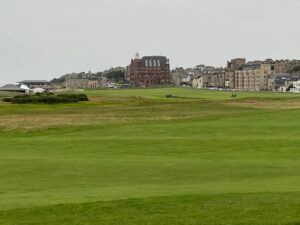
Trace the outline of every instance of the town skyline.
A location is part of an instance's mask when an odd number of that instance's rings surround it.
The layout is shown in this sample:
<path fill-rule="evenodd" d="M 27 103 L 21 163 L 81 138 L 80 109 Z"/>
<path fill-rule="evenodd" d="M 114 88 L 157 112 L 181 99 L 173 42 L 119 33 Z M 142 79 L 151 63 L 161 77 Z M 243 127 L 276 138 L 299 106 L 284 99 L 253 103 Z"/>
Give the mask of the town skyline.
<path fill-rule="evenodd" d="M 105 69 L 96 70 L 86 69 L 88 70 L 69 71 L 59 74 L 49 75 L 34 77 L 36 76 L 23 76 L 19 78 L 21 79 L 15 80 L 11 80 L 9 77 L 6 82 L 5 80 L 7 79 L 0 79 L 0 85 L 11 84 L 17 83 L 22 80 L 45 80 L 50 81 L 56 78 L 69 74 L 76 73 L 76 74 L 84 72 L 84 73 L 88 73 L 90 72 L 95 73 L 107 71 L 113 68 L 117 68 L 121 67 L 125 68 L 129 66 L 130 64 L 130 60 L 134 58 L 135 57 L 131 57 L 131 59 L 127 60 L 129 62 L 125 65 L 113 65 L 109 67 L 100 67 Z M 181 65 L 172 65 L 172 59 L 168 59 L 170 60 L 170 69 L 174 71 L 177 68 L 185 68 L 183 69 L 195 68 L 200 65 L 204 65 L 210 67 L 220 68 L 224 68 L 224 70 L 227 66 L 227 63 L 231 61 L 229 60 L 241 58 L 246 59 L 246 62 L 261 61 L 268 60 L 266 59 L 271 59 L 275 61 L 286 60 L 300 60 L 296 58 L 292 59 L 293 58 L 274 58 L 254 59 L 249 59 L 246 57 L 233 57 L 233 58 L 225 60 L 223 64 L 224 65 L 218 65 L 201 63 L 201 62 L 197 63 L 194 65 L 189 65 L 185 66 Z M 142 57 L 145 56 L 153 56 L 151 55 L 142 55 Z M 162 56 L 160 55 L 152 55 L 155 56 Z"/>

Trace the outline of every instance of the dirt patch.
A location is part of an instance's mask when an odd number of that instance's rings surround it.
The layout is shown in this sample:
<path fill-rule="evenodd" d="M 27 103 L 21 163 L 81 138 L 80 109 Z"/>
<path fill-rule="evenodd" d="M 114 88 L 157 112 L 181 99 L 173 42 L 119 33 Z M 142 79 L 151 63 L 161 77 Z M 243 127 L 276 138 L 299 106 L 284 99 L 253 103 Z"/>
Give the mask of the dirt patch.
<path fill-rule="evenodd" d="M 300 100 L 296 99 L 282 100 L 271 100 L 273 99 L 268 100 L 262 99 L 264 100 L 254 99 L 251 99 L 247 100 L 238 100 L 228 101 L 224 103 L 230 105 L 234 106 L 249 107 L 258 108 L 273 109 L 271 108 L 282 109 L 293 109 L 300 108 Z"/>

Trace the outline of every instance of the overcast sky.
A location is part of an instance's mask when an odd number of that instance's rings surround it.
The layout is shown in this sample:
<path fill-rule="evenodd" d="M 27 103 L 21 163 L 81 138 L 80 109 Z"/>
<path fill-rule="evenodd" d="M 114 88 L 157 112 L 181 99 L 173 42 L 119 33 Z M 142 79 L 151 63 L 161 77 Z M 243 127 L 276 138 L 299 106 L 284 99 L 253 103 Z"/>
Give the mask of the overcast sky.
<path fill-rule="evenodd" d="M 236 57 L 245 57 L 249 59 L 282 58 L 300 58 L 300 0 L 295 0 L 0 0 L 0 84 L 11 83 L 24 79 L 50 79 L 69 72 L 94 71 L 100 71 L 115 66 L 127 66 L 138 49 L 141 55 L 165 55 L 170 58 L 172 68 L 180 66 L 194 66 L 198 64 L 204 64 L 218 66 L 226 66 L 226 60 Z"/>

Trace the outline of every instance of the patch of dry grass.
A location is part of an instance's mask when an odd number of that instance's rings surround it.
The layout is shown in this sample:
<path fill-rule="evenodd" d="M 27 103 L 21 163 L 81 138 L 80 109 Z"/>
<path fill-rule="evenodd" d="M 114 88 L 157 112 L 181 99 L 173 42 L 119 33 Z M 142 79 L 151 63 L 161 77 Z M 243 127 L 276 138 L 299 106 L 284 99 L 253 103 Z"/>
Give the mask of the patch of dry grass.
<path fill-rule="evenodd" d="M 113 123 L 121 123 L 145 121 L 162 121 L 184 119 L 190 119 L 211 116 L 218 116 L 226 114 L 234 114 L 248 111 L 252 108 L 271 109 L 287 109 L 300 108 L 300 99 L 250 99 L 224 100 L 182 99 L 151 99 L 139 97 L 124 97 L 92 96 L 89 102 L 75 104 L 39 105 L 15 105 L 4 103 L 0 103 L 0 124 L 1 130 L 26 130 L 41 129 L 53 127 L 91 125 L 95 125 Z"/>
<path fill-rule="evenodd" d="M 25 130 L 40 129 L 52 127 L 91 125 L 95 125 L 113 123 L 121 123 L 145 121 L 163 121 L 179 119 L 187 119 L 198 118 L 204 116 L 213 116 L 225 114 L 219 108 L 221 103 L 204 100 L 152 100 L 140 98 L 93 97 L 90 102 L 77 104 L 51 105 L 36 105 L 32 106 L 5 105 L 4 110 L 0 115 L 0 122 L 2 130 L 15 130 L 13 129 Z M 234 107 L 223 106 L 229 109 Z"/>
<path fill-rule="evenodd" d="M 249 107 L 267 109 L 295 109 L 300 108 L 300 99 L 285 99 L 279 100 L 261 99 L 241 99 L 243 100 L 238 100 L 226 101 L 226 104 L 234 106 L 245 107 Z"/>

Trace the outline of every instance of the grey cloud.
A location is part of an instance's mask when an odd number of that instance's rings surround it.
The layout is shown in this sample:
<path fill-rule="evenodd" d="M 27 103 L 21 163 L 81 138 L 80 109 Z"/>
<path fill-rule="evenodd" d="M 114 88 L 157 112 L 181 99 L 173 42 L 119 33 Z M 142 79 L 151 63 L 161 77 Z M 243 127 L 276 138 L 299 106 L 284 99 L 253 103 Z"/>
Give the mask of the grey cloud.
<path fill-rule="evenodd" d="M 17 81 L 21 79 L 48 79 L 68 72 L 79 71 L 97 71 L 120 65 L 127 66 L 138 48 L 142 55 L 163 54 L 170 58 L 172 67 L 179 66 L 193 66 L 200 63 L 224 66 L 228 58 L 244 56 L 251 59 L 271 57 L 276 58 L 298 58 L 300 30 L 296 28 L 300 25 L 300 15 L 297 11 L 300 7 L 300 1 L 295 0 L 190 0 L 63 0 L 0 0 L 0 84 Z"/>

